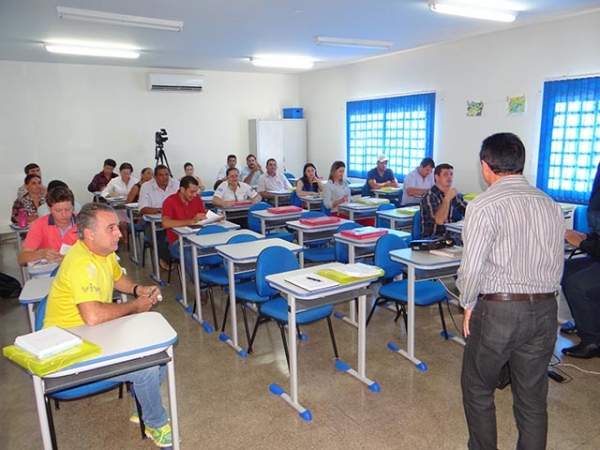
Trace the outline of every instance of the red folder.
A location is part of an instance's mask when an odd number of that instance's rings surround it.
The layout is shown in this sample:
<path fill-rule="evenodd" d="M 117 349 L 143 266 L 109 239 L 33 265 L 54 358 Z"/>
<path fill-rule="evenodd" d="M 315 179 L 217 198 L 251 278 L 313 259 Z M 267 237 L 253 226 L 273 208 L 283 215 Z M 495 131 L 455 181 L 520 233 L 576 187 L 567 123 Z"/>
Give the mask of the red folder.
<path fill-rule="evenodd" d="M 254 203 L 251 201 L 234 201 L 233 204 L 233 206 L 237 207 L 248 206 L 252 205 Z"/>
<path fill-rule="evenodd" d="M 319 226 L 332 224 L 339 223 L 341 219 L 338 217 L 323 216 L 317 217 L 302 219 L 299 220 L 300 223 L 304 225 L 315 226 Z"/>
<path fill-rule="evenodd" d="M 276 214 L 286 214 L 302 212 L 303 210 L 301 207 L 290 205 L 287 206 L 275 207 L 268 208 L 267 210 L 269 213 Z"/>
<path fill-rule="evenodd" d="M 341 231 L 341 235 L 348 237 L 360 240 L 364 240 L 371 239 L 384 235 L 388 233 L 388 229 L 380 229 L 372 227 L 363 227 L 349 230 L 345 230 Z"/>

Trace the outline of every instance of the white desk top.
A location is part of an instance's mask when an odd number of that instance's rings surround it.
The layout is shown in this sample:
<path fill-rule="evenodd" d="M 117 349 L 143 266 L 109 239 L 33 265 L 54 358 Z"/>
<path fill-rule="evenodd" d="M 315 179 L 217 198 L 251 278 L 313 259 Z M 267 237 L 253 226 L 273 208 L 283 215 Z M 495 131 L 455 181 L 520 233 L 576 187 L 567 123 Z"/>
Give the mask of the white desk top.
<path fill-rule="evenodd" d="M 267 193 L 277 196 L 282 196 L 291 195 L 291 191 L 287 190 L 268 190 Z"/>
<path fill-rule="evenodd" d="M 184 236 L 196 234 L 201 228 L 193 228 L 185 226 L 186 227 L 175 227 L 172 229 L 177 235 Z M 215 225 L 220 226 L 229 230 L 233 230 L 241 228 L 241 225 L 225 220 L 220 221 L 211 223 L 206 226 Z"/>
<path fill-rule="evenodd" d="M 463 228 L 464 224 L 464 221 L 457 221 L 459 222 L 455 222 L 444 224 L 444 227 L 449 231 L 457 233 L 462 233 Z"/>
<path fill-rule="evenodd" d="M 25 305 L 29 303 L 40 303 L 47 294 L 48 294 L 55 277 L 43 277 L 41 278 L 34 278 L 27 281 L 24 286 L 19 297 L 20 304 Z"/>
<path fill-rule="evenodd" d="M 204 235 L 189 235 L 185 236 L 185 239 L 202 250 L 213 248 L 220 245 L 226 244 L 230 238 L 236 235 L 245 234 L 254 236 L 261 240 L 265 238 L 265 236 L 250 230 L 244 229 L 240 229 L 238 230 L 228 230 L 227 232 L 206 234 Z"/>
<path fill-rule="evenodd" d="M 257 241 L 253 241 L 236 244 L 220 245 L 215 248 L 218 254 L 227 259 L 232 260 L 236 263 L 246 263 L 255 261 L 261 251 L 268 247 L 279 246 L 286 248 L 291 251 L 296 253 L 303 250 L 303 247 L 289 242 L 279 238 L 271 238 Z"/>
<path fill-rule="evenodd" d="M 346 202 L 348 203 L 343 203 L 338 206 L 338 208 L 346 209 L 361 212 L 372 212 L 376 211 L 379 205 L 368 205 L 351 202 Z"/>
<path fill-rule="evenodd" d="M 456 266 L 460 265 L 461 257 L 448 257 L 436 255 L 426 251 L 414 251 L 410 249 L 402 249 L 398 250 L 393 250 L 389 253 L 392 260 L 424 270 L 432 270 Z"/>
<path fill-rule="evenodd" d="M 249 210 L 250 206 L 253 206 L 250 204 L 246 205 L 242 205 L 234 206 L 236 205 L 230 206 L 218 206 L 218 209 L 226 212 L 245 211 Z"/>
<path fill-rule="evenodd" d="M 397 220 L 412 220 L 414 216 L 414 214 L 409 214 L 401 212 L 400 211 L 399 209 L 388 209 L 386 210 L 380 210 L 376 211 L 376 214 L 382 217 L 386 218 L 391 218 Z"/>
<path fill-rule="evenodd" d="M 11 229 L 12 230 L 18 233 L 26 233 L 29 229 L 29 224 L 25 227 L 20 227 L 18 224 L 14 223 L 10 223 L 9 226 Z"/>
<path fill-rule="evenodd" d="M 321 195 L 313 194 L 315 195 L 308 195 L 304 196 L 298 195 L 298 198 L 302 201 L 308 202 L 311 203 L 319 203 L 323 200 L 322 199 Z"/>
<path fill-rule="evenodd" d="M 328 263 L 301 269 L 266 276 L 266 279 L 272 287 L 286 294 L 291 295 L 298 299 L 305 300 L 311 300 L 326 297 L 331 295 L 350 291 L 370 285 L 377 277 L 357 281 L 350 283 L 316 291 L 310 292 L 284 280 L 294 275 L 311 274 L 319 270 L 335 267 L 341 265 L 341 263 Z"/>
<path fill-rule="evenodd" d="M 162 222 L 162 214 L 160 213 L 157 213 L 153 214 L 147 214 L 143 215 L 143 219 L 149 222 Z"/>
<path fill-rule="evenodd" d="M 76 364 L 58 372 L 48 375 L 44 378 L 56 377 L 104 366 L 145 356 L 158 353 L 166 349 L 177 341 L 178 337 L 176 332 L 162 315 L 157 312 L 150 311 L 143 313 L 129 315 L 94 326 L 83 325 L 68 329 L 80 337 L 98 345 L 103 349 L 101 354 L 83 362 Z"/>
<path fill-rule="evenodd" d="M 138 203 L 126 203 L 125 205 L 126 209 L 135 210 L 139 209 L 138 208 Z"/>

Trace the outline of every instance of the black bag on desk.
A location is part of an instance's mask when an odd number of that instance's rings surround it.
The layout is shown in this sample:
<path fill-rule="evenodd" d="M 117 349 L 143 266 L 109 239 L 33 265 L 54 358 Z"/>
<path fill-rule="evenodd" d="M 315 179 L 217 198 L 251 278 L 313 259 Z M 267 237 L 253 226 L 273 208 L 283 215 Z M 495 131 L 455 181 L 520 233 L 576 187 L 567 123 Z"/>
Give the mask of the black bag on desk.
<path fill-rule="evenodd" d="M 412 250 L 419 251 L 424 251 L 435 250 L 454 246 L 455 242 L 453 238 L 447 237 L 440 237 L 440 238 L 417 240 L 412 240 L 409 245 Z"/>
<path fill-rule="evenodd" d="M 19 296 L 21 291 L 21 286 L 18 280 L 10 276 L 0 272 L 0 298 L 15 298 Z"/>

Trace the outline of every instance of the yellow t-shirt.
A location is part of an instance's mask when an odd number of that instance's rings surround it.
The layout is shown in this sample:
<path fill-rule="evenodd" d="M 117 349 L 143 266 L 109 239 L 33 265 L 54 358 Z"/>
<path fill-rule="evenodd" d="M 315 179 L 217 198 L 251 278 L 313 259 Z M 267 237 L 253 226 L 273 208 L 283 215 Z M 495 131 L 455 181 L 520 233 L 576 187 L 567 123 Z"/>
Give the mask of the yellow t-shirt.
<path fill-rule="evenodd" d="M 80 239 L 72 247 L 64 258 L 49 293 L 44 324 L 44 328 L 54 325 L 67 328 L 84 324 L 77 305 L 81 303 L 92 301 L 99 301 L 103 303 L 111 303 L 114 283 L 120 279 L 123 273 L 121 268 L 117 262 L 116 253 L 111 253 L 108 257 L 103 257 L 91 252 Z"/>

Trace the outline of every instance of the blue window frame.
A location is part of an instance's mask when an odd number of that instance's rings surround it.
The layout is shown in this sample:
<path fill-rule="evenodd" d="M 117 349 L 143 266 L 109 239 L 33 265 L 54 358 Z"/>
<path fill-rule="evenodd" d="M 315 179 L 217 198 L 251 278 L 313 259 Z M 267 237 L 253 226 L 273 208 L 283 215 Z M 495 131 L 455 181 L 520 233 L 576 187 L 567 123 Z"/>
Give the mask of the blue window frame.
<path fill-rule="evenodd" d="M 398 97 L 347 102 L 347 168 L 348 176 L 366 178 L 367 172 L 376 166 L 377 157 L 384 153 L 389 159 L 388 166 L 402 183 L 406 174 L 418 166 L 423 158 L 432 157 L 435 107 L 435 93 L 426 93 Z"/>
<path fill-rule="evenodd" d="M 598 164 L 600 160 L 600 77 L 585 78 L 544 82 L 541 132 L 537 179 L 537 186 L 557 201 L 581 204 L 587 203 Z"/>

